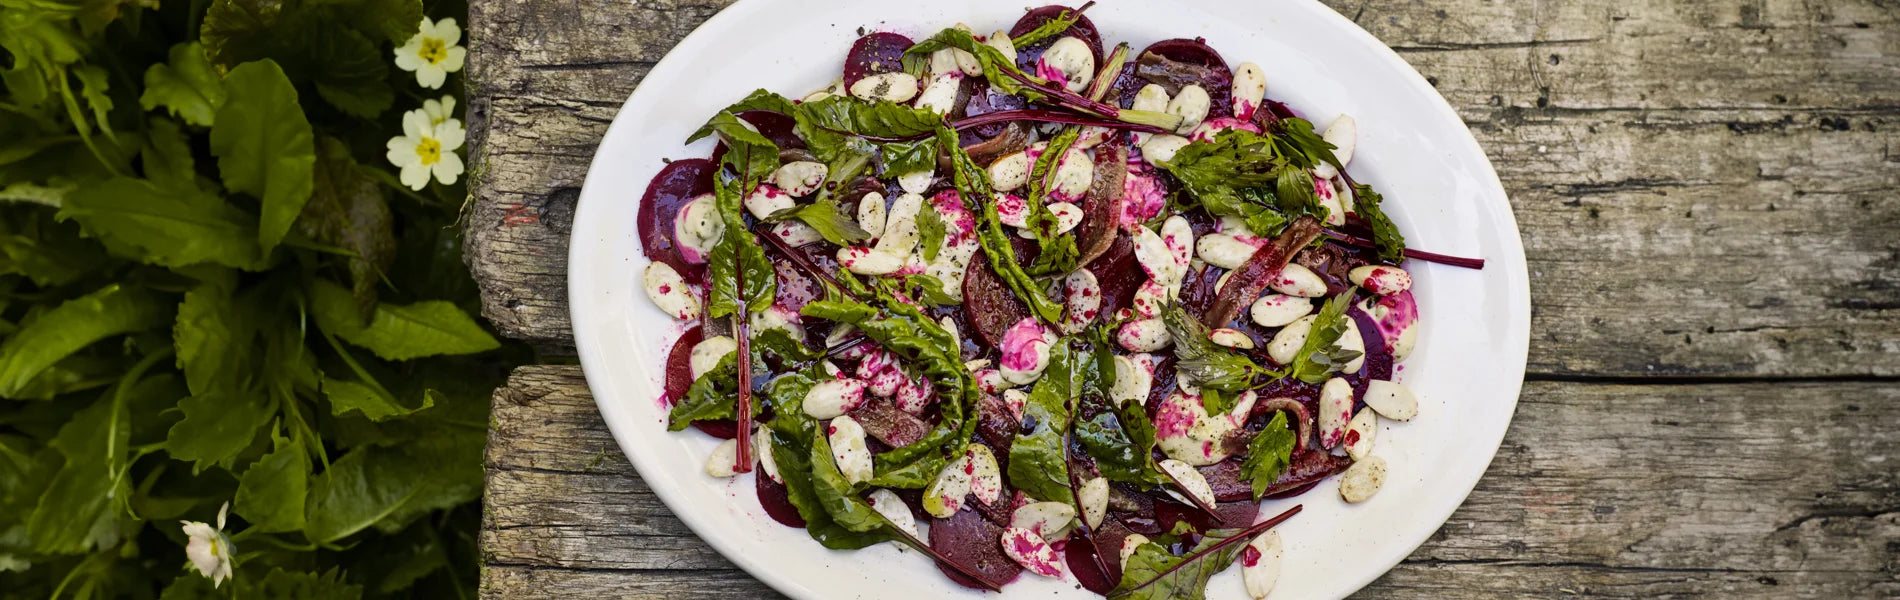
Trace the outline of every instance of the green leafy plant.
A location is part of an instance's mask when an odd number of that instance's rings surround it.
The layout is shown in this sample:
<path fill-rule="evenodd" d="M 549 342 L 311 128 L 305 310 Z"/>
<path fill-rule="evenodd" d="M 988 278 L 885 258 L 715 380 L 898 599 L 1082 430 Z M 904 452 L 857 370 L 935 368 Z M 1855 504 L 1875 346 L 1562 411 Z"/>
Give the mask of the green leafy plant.
<path fill-rule="evenodd" d="M 453 115 L 464 51 L 453 19 L 428 19 L 418 0 L 225 1 L 151 3 L 0 0 L 0 289 L 0 597 L 254 598 L 473 597 L 488 397 L 510 365 L 531 358 L 523 347 L 502 344 L 475 318 L 476 290 L 462 265 L 459 234 L 462 123 Z M 464 13 L 465 6 L 451 2 L 430 6 L 437 17 Z"/>

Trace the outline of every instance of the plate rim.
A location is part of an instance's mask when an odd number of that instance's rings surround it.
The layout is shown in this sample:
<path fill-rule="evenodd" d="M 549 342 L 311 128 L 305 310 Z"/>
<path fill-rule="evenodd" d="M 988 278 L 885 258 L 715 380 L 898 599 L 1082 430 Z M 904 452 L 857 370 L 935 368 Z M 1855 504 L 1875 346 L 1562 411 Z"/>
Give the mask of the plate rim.
<path fill-rule="evenodd" d="M 1457 500 L 1429 513 L 1438 526 L 1379 546 L 1370 560 L 1383 567 L 1358 579 L 1345 594 L 1350 595 L 1392 570 L 1446 524 L 1453 513 L 1465 503 L 1497 455 L 1513 421 L 1527 371 L 1531 310 L 1528 271 L 1522 236 L 1506 191 L 1491 159 L 1468 128 L 1453 141 L 1461 151 L 1479 156 L 1475 181 L 1487 191 L 1478 208 L 1495 219 L 1504 255 L 1486 258 L 1487 264 L 1505 268 L 1508 280 L 1507 300 L 1514 309 L 1507 325 L 1514 333 L 1504 351 L 1516 373 L 1508 382 L 1509 406 L 1503 410 L 1504 422 L 1494 439 L 1484 439 L 1484 468 L 1456 495 Z M 567 297 L 575 346 L 590 393 L 616 445 L 645 482 L 653 480 L 626 441 L 644 432 L 626 430 L 627 418 L 614 418 L 623 411 L 597 392 L 595 375 L 608 367 L 604 357 L 588 358 L 600 352 L 581 314 L 591 312 L 583 287 L 573 284 L 574 265 L 588 259 L 581 250 L 591 247 L 580 239 L 581 227 L 574 227 L 569 234 Z M 679 510 L 685 500 L 676 490 L 648 485 L 670 512 L 720 555 L 771 588 L 792 597 L 813 598 L 812 591 L 762 561 L 745 555 L 722 535 L 708 535 L 721 529 L 710 514 Z M 1393 83 L 1406 85 L 1430 99 L 1426 104 L 1441 117 L 1462 124 L 1462 117 L 1413 66 L 1385 43 L 1348 18 L 1318 1 L 1286 3 L 1285 8 L 1308 11 L 1336 26 L 1357 45 L 1370 48 L 1380 61 L 1402 68 Z M 602 165 L 599 150 L 624 125 L 620 117 L 647 91 L 646 80 L 656 73 L 664 73 L 671 62 L 677 62 L 674 51 L 767 4 L 769 0 L 738 0 L 705 20 L 677 42 L 653 67 L 623 102 L 595 148 L 574 209 L 576 219 L 582 216 L 581 201 Z M 1048 0 L 1037 0 L 1034 5 L 1055 4 Z"/>

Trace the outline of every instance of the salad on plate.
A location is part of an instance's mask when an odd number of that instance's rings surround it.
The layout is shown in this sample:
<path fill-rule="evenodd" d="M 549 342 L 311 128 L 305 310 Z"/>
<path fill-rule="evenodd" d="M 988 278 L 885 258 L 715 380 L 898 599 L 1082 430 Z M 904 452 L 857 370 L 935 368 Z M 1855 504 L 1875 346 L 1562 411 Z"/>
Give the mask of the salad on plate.
<path fill-rule="evenodd" d="M 717 138 L 711 157 L 670 161 L 646 188 L 638 212 L 648 297 L 684 325 L 664 368 L 669 430 L 693 428 L 724 440 L 705 461 L 707 474 L 724 479 L 757 470 L 756 495 L 766 514 L 836 550 L 893 542 L 922 553 L 958 584 L 997 591 L 1022 576 L 1062 578 L 1112 598 L 1203 598 L 1209 577 L 1238 563 L 1247 593 L 1265 598 L 1277 580 L 1283 541 L 1271 527 L 1299 513 L 1300 505 L 1262 519 L 1261 500 L 1298 496 L 1336 475 L 1342 502 L 1373 498 L 1388 475 L 1373 443 L 1382 423 L 1412 420 L 1419 402 L 1394 373 L 1413 347 L 1420 328 L 1407 258 L 1481 269 L 1482 261 L 1409 250 L 1374 189 L 1349 175 L 1358 125 L 1343 114 L 1322 129 L 1265 95 L 1270 84 L 1256 63 L 1231 64 L 1201 39 L 1169 39 L 1139 49 L 1106 45 L 1082 6 L 1033 8 L 1010 28 L 981 35 L 961 23 L 918 40 L 893 32 L 865 33 L 849 49 L 837 81 L 795 100 L 762 89 L 718 112 L 687 141 Z"/>

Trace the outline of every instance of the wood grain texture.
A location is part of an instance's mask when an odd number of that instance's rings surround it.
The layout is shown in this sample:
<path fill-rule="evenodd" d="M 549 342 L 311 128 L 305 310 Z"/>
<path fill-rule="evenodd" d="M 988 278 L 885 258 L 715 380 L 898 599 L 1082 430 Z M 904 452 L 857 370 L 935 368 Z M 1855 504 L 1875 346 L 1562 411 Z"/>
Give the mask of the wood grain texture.
<path fill-rule="evenodd" d="M 1459 1 L 1426 4 L 1379 1 L 1330 3 L 1394 47 L 1435 84 L 1472 127 L 1505 182 L 1527 244 L 1534 308 L 1530 369 L 1538 374 L 1707 377 L 1900 376 L 1900 201 L 1900 156 L 1894 148 L 1900 121 L 1900 24 L 1890 3 L 1864 1 L 1811 4 L 1738 0 L 1687 3 L 1652 0 L 1616 3 Z M 553 345 L 572 343 L 564 287 L 567 228 L 593 149 L 625 96 L 670 46 L 723 3 L 584 0 L 570 3 L 494 0 L 471 5 L 471 98 L 475 202 L 469 223 L 470 263 L 485 291 L 485 314 L 512 336 Z"/>
<path fill-rule="evenodd" d="M 1624 597 L 1797 598 L 1873 598 L 1900 595 L 1900 440 L 1887 431 L 1900 417 L 1900 387 L 1875 383 L 1642 385 L 1533 382 L 1524 391 L 1513 426 L 1484 480 L 1444 527 L 1398 568 L 1361 593 L 1363 598 Z M 642 483 L 605 430 L 576 366 L 523 367 L 498 394 L 488 454 L 488 515 L 482 542 L 489 556 L 483 591 L 488 598 L 574 597 L 611 590 L 614 597 L 655 598 L 682 592 L 753 598 L 769 594 L 691 534 Z"/>
<path fill-rule="evenodd" d="M 1900 7 L 1891 0 L 1628 0 L 1611 4 L 1570 0 L 1326 0 L 1394 48 L 1443 94 L 1485 148 L 1509 193 L 1530 263 L 1534 312 L 1529 377 L 1512 429 L 1491 468 L 1465 505 L 1414 555 L 1361 594 L 1365 598 L 1900 598 L 1900 396 L 1900 67 Z M 595 147 L 626 95 L 673 44 L 729 1 L 477 0 L 470 4 L 468 80 L 472 191 L 467 260 L 483 289 L 484 313 L 508 335 L 557 350 L 572 343 L 565 299 L 566 243 L 574 206 Z M 494 599 L 547 598 L 778 597 L 695 538 L 639 480 L 602 426 L 577 367 L 525 367 L 497 394 L 490 442 L 483 597 Z M 1395 202 L 1429 202 L 1386 189 Z"/>

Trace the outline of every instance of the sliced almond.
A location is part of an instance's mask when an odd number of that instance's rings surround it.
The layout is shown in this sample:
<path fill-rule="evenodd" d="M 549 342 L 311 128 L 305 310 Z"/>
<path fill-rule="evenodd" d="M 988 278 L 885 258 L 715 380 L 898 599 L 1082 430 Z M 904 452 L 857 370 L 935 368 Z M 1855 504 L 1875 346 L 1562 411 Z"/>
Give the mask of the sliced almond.
<path fill-rule="evenodd" d="M 1002 488 L 1002 479 L 999 465 L 993 453 L 986 445 L 972 443 L 967 446 L 965 453 L 969 460 L 969 474 L 971 475 L 970 492 L 980 502 L 986 505 L 994 504 L 999 500 Z"/>
<path fill-rule="evenodd" d="M 1032 572 L 1045 577 L 1059 577 L 1062 572 L 1054 550 L 1045 540 L 1030 530 L 1012 527 L 1004 530 L 999 541 L 1005 555 Z"/>
<path fill-rule="evenodd" d="M 1034 502 L 1018 507 L 1012 514 L 1010 527 L 1023 529 L 1035 532 L 1045 540 L 1059 540 L 1069 528 L 1076 515 L 1076 509 L 1067 503 L 1059 502 Z"/>
<path fill-rule="evenodd" d="M 1078 491 L 1078 504 L 1080 505 L 1082 521 L 1092 529 L 1100 526 L 1107 513 L 1110 490 L 1108 479 L 1101 477 L 1094 477 L 1081 485 Z"/>
<path fill-rule="evenodd" d="M 1369 499 L 1379 491 L 1386 477 L 1387 471 L 1387 462 L 1378 456 L 1369 456 L 1364 459 L 1353 463 L 1341 476 L 1339 489 L 1342 499 L 1350 503 L 1358 503 Z"/>
<path fill-rule="evenodd" d="M 1175 459 L 1166 459 L 1159 462 L 1158 466 L 1172 476 L 1179 489 L 1193 496 L 1206 505 L 1211 506 L 1218 502 L 1207 480 L 1198 470 L 1186 463 Z M 1180 500 L 1193 504 L 1174 490 L 1167 490 L 1170 495 Z"/>
<path fill-rule="evenodd" d="M 1406 386 L 1396 382 L 1384 380 L 1370 380 L 1368 385 L 1364 400 L 1369 407 L 1378 412 L 1380 416 L 1400 421 L 1408 421 L 1417 415 L 1418 403 L 1412 391 Z"/>
<path fill-rule="evenodd" d="M 1340 377 L 1334 377 L 1325 382 L 1320 391 L 1318 414 L 1320 444 L 1325 448 L 1332 448 L 1338 445 L 1344 437 L 1346 427 L 1350 419 L 1353 405 L 1353 389 L 1349 382 Z"/>
<path fill-rule="evenodd" d="M 705 469 L 709 476 L 717 478 L 728 478 L 736 475 L 737 439 L 728 439 L 716 446 L 706 462 Z"/>
<path fill-rule="evenodd" d="M 1377 417 L 1374 410 L 1367 407 L 1358 411 L 1348 424 L 1343 443 L 1349 456 L 1356 461 L 1368 456 L 1371 450 L 1377 427 Z"/>
<path fill-rule="evenodd" d="M 914 516 L 903 499 L 889 489 L 878 488 L 869 493 L 866 499 L 872 508 L 895 526 L 908 532 L 913 536 L 919 536 Z"/>
<path fill-rule="evenodd" d="M 1254 538 L 1242 552 L 1241 558 L 1243 582 L 1248 593 L 1254 600 L 1262 600 L 1267 597 L 1277 582 L 1279 576 L 1284 549 L 1281 537 L 1277 531 L 1269 530 Z"/>
<path fill-rule="evenodd" d="M 827 428 L 828 438 L 836 464 L 847 481 L 854 485 L 870 480 L 874 474 L 873 456 L 868 450 L 865 431 L 858 421 L 847 415 L 831 419 Z"/>

